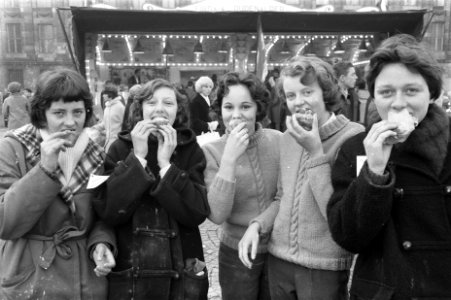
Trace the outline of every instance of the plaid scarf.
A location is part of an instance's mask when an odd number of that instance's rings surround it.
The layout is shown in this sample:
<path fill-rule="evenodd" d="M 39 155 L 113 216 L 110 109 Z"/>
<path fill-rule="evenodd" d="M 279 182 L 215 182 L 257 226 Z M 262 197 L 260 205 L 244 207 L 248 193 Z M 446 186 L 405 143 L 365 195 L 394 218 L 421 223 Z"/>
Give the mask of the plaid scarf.
<path fill-rule="evenodd" d="M 73 212 L 75 212 L 75 206 L 73 200 L 73 195 L 82 187 L 87 183 L 91 173 L 95 173 L 103 163 L 104 159 L 104 153 L 101 147 L 89 139 L 89 141 L 78 162 L 68 183 L 67 184 L 63 173 L 59 165 L 55 173 L 58 179 L 63 186 L 59 194 L 65 201 Z M 26 162 L 33 166 L 39 163 L 40 159 L 40 145 L 43 140 L 36 127 L 30 124 L 28 124 L 13 131 L 12 134 L 26 147 L 27 151 L 25 157 Z"/>

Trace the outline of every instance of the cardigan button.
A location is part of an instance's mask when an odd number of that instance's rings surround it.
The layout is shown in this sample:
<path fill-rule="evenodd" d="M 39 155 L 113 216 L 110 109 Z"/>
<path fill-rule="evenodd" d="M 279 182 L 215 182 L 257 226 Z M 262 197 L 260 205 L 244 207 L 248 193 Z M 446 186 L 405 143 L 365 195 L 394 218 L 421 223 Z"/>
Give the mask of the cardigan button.
<path fill-rule="evenodd" d="M 182 178 L 186 178 L 187 176 L 186 172 L 182 172 L 180 176 Z"/>
<path fill-rule="evenodd" d="M 410 250 L 412 246 L 412 243 L 409 241 L 404 241 L 402 244 L 403 248 L 406 250 Z"/>

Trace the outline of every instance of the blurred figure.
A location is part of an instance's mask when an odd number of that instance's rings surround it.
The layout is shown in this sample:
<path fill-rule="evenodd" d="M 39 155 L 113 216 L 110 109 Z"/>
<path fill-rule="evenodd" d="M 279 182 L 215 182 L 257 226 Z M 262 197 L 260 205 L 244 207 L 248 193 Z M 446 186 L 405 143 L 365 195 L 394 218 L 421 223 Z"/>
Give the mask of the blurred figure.
<path fill-rule="evenodd" d="M 30 111 L 31 113 L 30 105 L 30 101 L 21 94 L 21 84 L 17 82 L 12 82 L 8 84 L 8 90 L 10 94 L 4 101 L 2 110 L 4 118 L 5 126 L 9 129 L 15 129 L 20 127 L 26 124 L 30 123 Z"/>
<path fill-rule="evenodd" d="M 123 122 L 122 125 L 121 130 L 131 130 L 130 125 L 133 117 L 134 105 L 135 100 L 140 91 L 142 86 L 139 84 L 137 84 L 132 86 L 129 90 L 129 92 L 124 112 Z"/>
<path fill-rule="evenodd" d="M 141 69 L 136 69 L 135 68 L 134 73 L 131 77 L 128 78 L 128 86 L 129 88 L 133 86 L 133 85 L 140 84 L 142 83 L 141 78 Z"/>
<path fill-rule="evenodd" d="M 189 80 L 185 89 L 185 92 L 188 97 L 188 100 L 191 101 L 197 96 L 197 94 L 194 89 L 194 82 L 191 80 Z"/>
<path fill-rule="evenodd" d="M 26 98 L 30 101 L 31 101 L 33 94 L 32 90 L 29 88 L 24 88 L 23 90 L 23 94 L 25 98 Z"/>
<path fill-rule="evenodd" d="M 338 83 L 341 93 L 341 99 L 340 104 L 338 108 L 335 112 L 337 114 L 341 114 L 345 115 L 348 119 L 355 122 L 359 122 L 359 99 L 357 94 L 354 89 L 358 78 L 356 74 L 356 70 L 351 62 L 341 61 L 333 65 L 333 66 Z"/>
<path fill-rule="evenodd" d="M 211 131 L 215 131 L 218 126 L 218 121 L 212 121 L 210 115 L 210 108 L 211 104 L 209 96 L 213 88 L 213 83 L 211 79 L 207 76 L 202 76 L 197 80 L 195 84 L 195 88 L 197 95 L 191 102 L 189 106 L 190 108 L 191 128 L 195 133 L 197 135 Z"/>

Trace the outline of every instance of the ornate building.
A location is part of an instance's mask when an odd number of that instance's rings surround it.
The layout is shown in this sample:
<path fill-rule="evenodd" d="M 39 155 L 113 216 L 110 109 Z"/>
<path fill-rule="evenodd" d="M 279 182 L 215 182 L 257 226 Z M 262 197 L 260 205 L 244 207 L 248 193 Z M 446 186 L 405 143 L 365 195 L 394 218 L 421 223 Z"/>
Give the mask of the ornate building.
<path fill-rule="evenodd" d="M 36 78 L 41 72 L 56 66 L 65 66 L 72 67 L 71 52 L 66 41 L 72 39 L 71 32 L 71 16 L 69 11 L 57 11 L 55 7 L 67 8 L 71 6 L 89 6 L 96 5 L 102 7 L 112 6 L 119 9 L 132 10 L 152 9 L 154 5 L 167 9 L 172 9 L 199 2 L 198 0 L 99 0 L 0 0 L 0 59 L 0 91 L 11 81 L 19 81 L 26 87 L 34 87 Z M 451 90 L 451 25 L 450 21 L 451 7 L 451 0 L 392 0 L 388 1 L 364 0 L 279 0 L 280 3 L 303 9 L 317 9 L 323 7 L 331 7 L 335 12 L 340 11 L 374 10 L 379 9 L 392 11 L 414 9 L 427 9 L 424 19 L 424 25 L 426 29 L 423 40 L 427 42 L 445 69 L 445 83 L 447 90 Z M 228 59 L 218 55 L 223 64 Z M 279 45 L 281 52 L 284 45 Z M 380 3 L 377 7 L 374 2 Z M 252 71 L 252 66 L 248 69 Z"/>

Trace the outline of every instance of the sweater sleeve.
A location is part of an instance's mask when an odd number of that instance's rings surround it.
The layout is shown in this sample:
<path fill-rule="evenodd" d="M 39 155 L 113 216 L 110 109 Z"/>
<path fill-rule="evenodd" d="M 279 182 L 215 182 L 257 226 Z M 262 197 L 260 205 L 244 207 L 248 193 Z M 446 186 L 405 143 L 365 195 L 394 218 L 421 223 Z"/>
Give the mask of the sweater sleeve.
<path fill-rule="evenodd" d="M 203 132 L 205 133 L 209 132 L 209 128 L 207 122 L 201 119 L 200 111 L 203 109 L 200 106 L 197 101 L 192 101 L 189 107 L 190 108 L 191 128 L 197 133 L 195 134 L 199 134 Z"/>
<path fill-rule="evenodd" d="M 327 208 L 328 221 L 330 230 L 333 238 L 342 247 L 351 252 L 357 253 L 368 246 L 389 220 L 392 206 L 392 193 L 395 181 L 394 176 L 391 170 L 387 184 L 377 184 L 371 181 L 367 164 L 364 165 L 358 177 L 355 177 L 356 169 L 356 155 L 353 149 L 356 143 L 345 143 L 343 147 L 340 151 L 332 170 L 332 182 L 334 190 Z"/>
<path fill-rule="evenodd" d="M 189 161 L 187 170 L 183 170 L 172 164 L 162 179 L 151 193 L 176 221 L 188 227 L 196 227 L 202 223 L 210 213 L 207 198 L 207 194 L 204 181 L 204 171 L 206 163 L 203 152 L 196 142 L 195 148 L 187 159 Z"/>
<path fill-rule="evenodd" d="M 331 168 L 328 159 L 327 155 L 321 155 L 323 156 L 313 159 L 311 159 L 306 162 L 306 166 L 309 185 L 313 193 L 314 198 L 318 206 L 323 217 L 327 220 L 327 215 L 326 211 L 328 202 L 333 192 L 332 184 L 331 179 Z"/>
<path fill-rule="evenodd" d="M 221 155 L 218 151 L 214 151 L 213 146 L 207 144 L 203 149 L 206 158 L 207 164 L 204 175 L 208 193 L 208 200 L 210 207 L 210 211 L 209 219 L 216 224 L 222 224 L 230 215 L 232 211 L 235 194 L 235 190 L 236 186 L 234 181 L 229 181 L 222 178 L 218 175 L 220 165 Z"/>
<path fill-rule="evenodd" d="M 24 159 L 24 157 L 17 157 L 14 148 L 7 139 L 0 140 L 0 238 L 5 240 L 16 239 L 21 237 L 27 233 L 36 223 L 47 209 L 57 197 L 61 187 L 60 183 L 53 180 L 37 165 L 22 177 L 20 171 L 18 164 L 18 159 Z"/>

